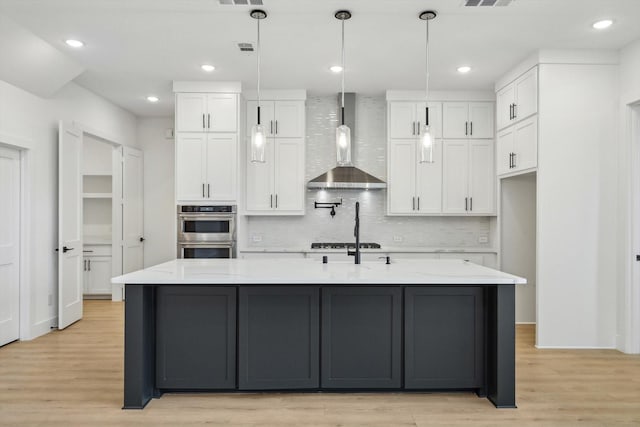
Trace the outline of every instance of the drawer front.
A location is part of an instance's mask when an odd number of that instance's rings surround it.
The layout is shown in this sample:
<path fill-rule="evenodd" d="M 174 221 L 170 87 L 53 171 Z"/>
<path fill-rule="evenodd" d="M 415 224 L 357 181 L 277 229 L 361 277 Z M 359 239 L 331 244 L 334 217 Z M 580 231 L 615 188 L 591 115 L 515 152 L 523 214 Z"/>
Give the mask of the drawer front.
<path fill-rule="evenodd" d="M 112 245 L 83 245 L 83 254 L 85 257 L 90 256 L 112 256 Z"/>

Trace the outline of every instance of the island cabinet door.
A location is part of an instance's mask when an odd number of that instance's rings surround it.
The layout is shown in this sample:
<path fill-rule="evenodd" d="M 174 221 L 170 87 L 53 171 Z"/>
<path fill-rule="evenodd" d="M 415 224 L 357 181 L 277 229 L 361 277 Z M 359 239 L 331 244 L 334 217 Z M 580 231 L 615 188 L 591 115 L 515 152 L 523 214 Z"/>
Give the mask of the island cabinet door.
<path fill-rule="evenodd" d="M 319 385 L 319 287 L 292 286 L 288 287 L 248 286 L 239 289 L 239 389 L 244 390 L 293 389 L 317 389 Z"/>
<path fill-rule="evenodd" d="M 372 389 L 401 388 L 401 331 L 402 289 L 398 287 L 327 287 L 322 289 L 322 318 L 321 387 L 327 389 L 354 389 L 367 388 Z"/>
<path fill-rule="evenodd" d="M 190 286 L 166 286 L 158 286 L 156 312 L 156 387 L 160 389 L 234 389 L 236 385 L 236 287 Z"/>
<path fill-rule="evenodd" d="M 405 292 L 405 389 L 448 389 L 482 388 L 484 381 L 484 332 L 483 289 L 478 287 L 406 287 Z"/>

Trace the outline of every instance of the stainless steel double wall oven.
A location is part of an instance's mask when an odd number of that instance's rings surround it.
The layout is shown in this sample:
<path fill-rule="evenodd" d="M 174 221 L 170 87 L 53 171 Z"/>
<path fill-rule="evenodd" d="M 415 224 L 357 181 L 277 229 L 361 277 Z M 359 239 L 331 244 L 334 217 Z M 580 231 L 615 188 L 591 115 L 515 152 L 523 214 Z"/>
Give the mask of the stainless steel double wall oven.
<path fill-rule="evenodd" d="M 237 213 L 235 205 L 214 206 L 210 205 L 203 206 L 183 205 L 178 205 L 177 258 L 236 258 L 236 217 Z"/>

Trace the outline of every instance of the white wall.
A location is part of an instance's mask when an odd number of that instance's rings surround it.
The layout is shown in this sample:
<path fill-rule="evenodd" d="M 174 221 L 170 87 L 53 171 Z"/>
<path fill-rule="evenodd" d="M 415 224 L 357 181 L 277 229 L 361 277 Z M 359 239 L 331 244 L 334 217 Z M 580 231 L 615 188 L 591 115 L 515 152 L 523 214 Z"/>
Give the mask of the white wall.
<path fill-rule="evenodd" d="M 627 352 L 640 353 L 640 285 L 637 281 L 640 275 L 636 275 L 636 283 L 633 283 L 633 269 L 640 273 L 635 257 L 640 251 L 640 244 L 637 240 L 640 232 L 637 228 L 640 224 L 636 218 L 634 227 L 633 220 L 640 212 L 640 204 L 634 207 L 633 192 L 637 193 L 640 188 L 631 186 L 635 180 L 635 185 L 640 184 L 640 174 L 637 169 L 640 164 L 640 128 L 635 133 L 637 140 L 632 142 L 633 135 L 631 131 L 632 121 L 631 104 L 640 102 L 640 43 L 640 39 L 623 48 L 620 52 L 619 90 L 620 96 L 620 109 L 619 130 L 620 128 L 618 191 L 619 225 L 617 234 L 619 247 L 618 267 L 617 310 L 617 348 Z M 636 115 L 640 116 L 639 105 L 636 109 Z M 631 304 L 635 300 L 635 307 Z"/>
<path fill-rule="evenodd" d="M 174 259 L 176 255 L 176 241 L 175 228 L 176 214 L 174 174 L 175 167 L 174 138 L 167 139 L 164 134 L 165 129 L 171 129 L 175 126 L 173 117 L 167 118 L 149 118 L 139 119 L 137 130 L 137 138 L 144 155 L 145 164 L 144 175 L 144 234 L 146 239 L 144 257 L 144 266 L 146 267 Z"/>
<path fill-rule="evenodd" d="M 618 67 L 614 65 L 585 65 L 541 64 L 540 69 L 538 183 L 538 261 L 537 284 L 538 290 L 537 313 L 538 329 L 537 344 L 542 347 L 614 347 L 616 330 L 617 223 L 618 139 Z"/>
<path fill-rule="evenodd" d="M 31 285 L 29 332 L 28 339 L 48 332 L 57 314 L 57 256 L 54 250 L 57 245 L 57 129 L 59 120 L 76 121 L 109 136 L 124 145 L 136 145 L 136 118 L 130 113 L 112 104 L 100 97 L 73 83 L 68 84 L 50 99 L 43 99 L 0 80 L 0 139 L 14 137 L 27 142 L 29 163 L 28 189 L 31 200 L 32 213 L 28 219 L 31 234 L 28 258 L 31 264 L 29 281 Z M 53 296 L 49 306 L 49 295 Z"/>
<path fill-rule="evenodd" d="M 516 323 L 536 323 L 536 173 L 531 173 L 501 180 L 501 203 L 500 210 L 501 232 L 501 270 L 527 279 L 527 284 L 516 286 Z"/>

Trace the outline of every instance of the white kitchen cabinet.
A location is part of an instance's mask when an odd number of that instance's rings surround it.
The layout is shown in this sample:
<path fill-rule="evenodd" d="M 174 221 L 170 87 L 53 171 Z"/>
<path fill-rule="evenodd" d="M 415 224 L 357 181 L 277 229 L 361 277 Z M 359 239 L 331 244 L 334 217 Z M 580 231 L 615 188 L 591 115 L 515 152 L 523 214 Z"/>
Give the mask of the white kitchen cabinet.
<path fill-rule="evenodd" d="M 112 291 L 110 281 L 112 277 L 112 268 L 111 245 L 85 245 L 83 248 L 83 286 L 84 294 L 93 296 L 100 295 L 111 295 Z"/>
<path fill-rule="evenodd" d="M 537 116 L 533 116 L 499 132 L 497 136 L 497 176 L 510 175 L 515 175 L 519 173 L 528 172 L 537 167 Z"/>
<path fill-rule="evenodd" d="M 419 137 L 422 131 L 420 127 L 424 125 L 426 117 L 426 102 L 397 101 L 393 101 L 388 104 L 389 111 L 388 118 L 389 138 L 394 139 L 414 139 Z M 433 138 L 442 138 L 442 103 L 436 102 L 429 102 L 429 122 Z"/>
<path fill-rule="evenodd" d="M 178 201 L 199 201 L 203 200 L 218 201 L 234 201 L 237 197 L 237 141 L 236 134 L 200 134 L 182 133 L 176 136 L 176 192 Z"/>
<path fill-rule="evenodd" d="M 481 140 L 448 140 L 443 142 L 443 173 L 442 208 L 443 213 L 459 215 L 482 214 L 493 214 L 495 210 L 494 146 L 493 141 Z"/>
<path fill-rule="evenodd" d="M 267 138 L 264 163 L 251 162 L 249 155 L 246 162 L 247 168 L 246 215 L 304 215 L 305 185 L 304 173 L 305 169 L 305 147 L 303 138 Z M 250 153 L 250 141 L 248 140 L 247 149 Z"/>
<path fill-rule="evenodd" d="M 417 140 L 391 140 L 389 144 L 388 175 L 388 188 L 387 192 L 388 202 L 388 215 L 403 215 L 440 214 L 442 209 L 442 142 L 438 140 L 434 141 L 434 163 L 419 163 L 419 144 Z"/>
<path fill-rule="evenodd" d="M 497 115 L 496 119 L 498 131 L 527 118 L 537 113 L 537 108 L 538 76 L 537 67 L 534 67 L 508 85 L 498 91 L 496 95 L 496 107 Z"/>
<path fill-rule="evenodd" d="M 229 133 L 236 132 L 237 128 L 237 94 L 209 93 L 178 93 L 176 96 L 176 132 L 224 132 Z"/>
<path fill-rule="evenodd" d="M 494 138 L 494 103 L 490 102 L 444 102 L 442 108 L 442 137 L 446 139 L 464 139 L 468 138 L 481 139 L 490 139 Z"/>
<path fill-rule="evenodd" d="M 282 138 L 305 138 L 305 102 L 301 100 L 295 100 L 291 101 L 287 100 L 271 101 L 261 101 L 261 123 L 266 129 L 268 136 Z M 247 101 L 247 135 L 251 135 L 251 129 L 257 122 L 257 101 Z"/>

